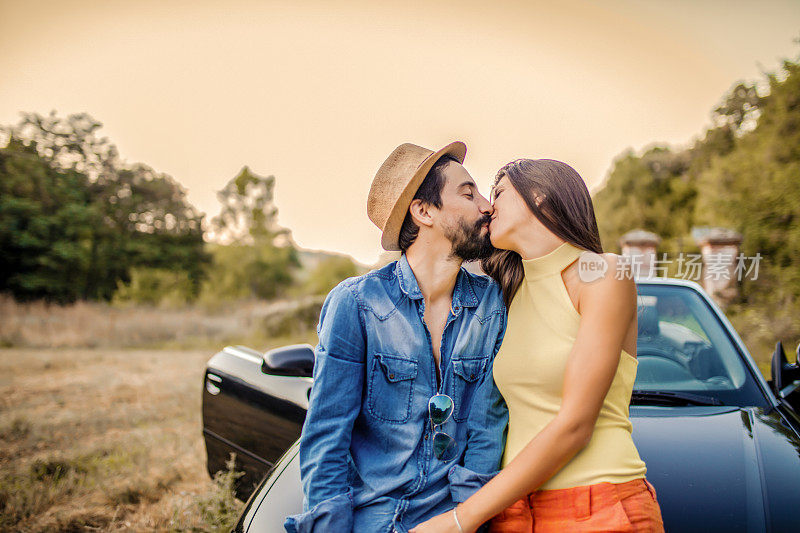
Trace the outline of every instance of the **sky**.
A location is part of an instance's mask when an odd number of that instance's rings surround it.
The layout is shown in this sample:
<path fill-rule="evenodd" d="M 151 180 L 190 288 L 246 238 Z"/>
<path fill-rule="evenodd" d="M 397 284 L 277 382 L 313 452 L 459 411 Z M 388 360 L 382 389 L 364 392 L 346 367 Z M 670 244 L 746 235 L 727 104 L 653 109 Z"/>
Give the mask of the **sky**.
<path fill-rule="evenodd" d="M 800 53 L 800 1 L 586 0 L 539 1 L 289 1 L 82 1 L 0 0 L 0 124 L 17 124 L 23 112 L 70 114 L 85 112 L 103 124 L 100 133 L 115 143 L 126 162 L 142 162 L 177 179 L 187 190 L 188 200 L 210 219 L 220 211 L 216 193 L 246 165 L 258 175 L 274 175 L 279 224 L 290 229 L 300 247 L 348 253 L 364 264 L 374 263 L 380 252 L 380 231 L 366 217 L 366 197 L 375 171 L 394 148 L 407 141 L 435 150 L 457 139 L 468 144 L 465 166 L 486 196 L 494 174 L 506 162 L 521 157 L 559 159 L 575 167 L 592 191 L 602 184 L 620 153 L 658 143 L 685 147 L 711 123 L 711 111 L 738 80 L 757 81 Z"/>

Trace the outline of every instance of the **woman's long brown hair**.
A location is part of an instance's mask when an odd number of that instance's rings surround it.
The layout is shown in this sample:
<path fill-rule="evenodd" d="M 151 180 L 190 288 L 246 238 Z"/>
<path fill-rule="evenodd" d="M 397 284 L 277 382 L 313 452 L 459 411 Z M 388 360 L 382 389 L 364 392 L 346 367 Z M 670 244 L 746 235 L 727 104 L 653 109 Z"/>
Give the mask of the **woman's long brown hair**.
<path fill-rule="evenodd" d="M 499 170 L 494 180 L 493 188 L 505 175 L 536 218 L 555 235 L 577 247 L 599 254 L 603 252 L 592 201 L 588 189 L 579 174 L 570 166 L 560 161 L 549 159 L 518 159 L 507 164 Z M 516 252 L 508 250 L 498 250 L 480 262 L 482 269 L 500 284 L 507 308 L 525 277 L 521 255 Z M 536 204 L 536 197 L 542 197 L 540 204 Z"/>

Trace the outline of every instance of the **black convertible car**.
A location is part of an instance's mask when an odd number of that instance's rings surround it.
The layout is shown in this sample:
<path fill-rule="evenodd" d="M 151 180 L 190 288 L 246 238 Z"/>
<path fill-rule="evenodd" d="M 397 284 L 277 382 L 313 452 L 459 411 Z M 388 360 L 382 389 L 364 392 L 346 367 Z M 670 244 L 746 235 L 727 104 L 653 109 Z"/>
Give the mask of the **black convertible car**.
<path fill-rule="evenodd" d="M 779 342 L 772 357 L 772 377 L 765 382 L 739 337 L 722 312 L 697 284 L 680 279 L 639 280 L 638 352 L 639 366 L 630 408 L 635 443 L 648 468 L 646 477 L 656 488 L 667 532 L 800 532 L 800 514 L 793 506 L 800 492 L 800 366 L 789 363 Z M 246 471 L 238 487 L 239 498 L 249 498 L 235 530 L 239 531 L 281 532 L 285 516 L 302 511 L 302 503 L 297 444 L 312 387 L 313 349 L 307 345 L 296 345 L 262 353 L 240 346 L 226 348 L 209 359 L 203 393 L 203 423 L 210 475 L 223 468 L 231 451 L 237 454 L 237 469 Z"/>

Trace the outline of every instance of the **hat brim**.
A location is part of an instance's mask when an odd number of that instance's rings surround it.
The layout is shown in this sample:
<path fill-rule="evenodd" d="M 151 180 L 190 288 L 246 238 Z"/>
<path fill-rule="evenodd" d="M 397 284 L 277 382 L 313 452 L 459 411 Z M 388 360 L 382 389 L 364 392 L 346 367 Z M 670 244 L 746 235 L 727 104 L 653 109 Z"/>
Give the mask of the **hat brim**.
<path fill-rule="evenodd" d="M 426 157 L 419 166 L 400 195 L 391 212 L 382 231 L 381 243 L 383 248 L 390 251 L 399 251 L 399 234 L 407 212 L 416 193 L 433 165 L 445 155 L 450 155 L 463 165 L 466 153 L 466 144 L 460 141 L 455 141 Z"/>

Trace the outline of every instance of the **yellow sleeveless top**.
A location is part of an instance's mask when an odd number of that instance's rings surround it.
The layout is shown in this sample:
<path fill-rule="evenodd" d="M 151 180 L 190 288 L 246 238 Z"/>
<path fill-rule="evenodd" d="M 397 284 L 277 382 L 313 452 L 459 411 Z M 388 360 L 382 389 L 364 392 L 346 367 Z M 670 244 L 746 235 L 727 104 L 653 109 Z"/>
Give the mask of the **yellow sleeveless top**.
<path fill-rule="evenodd" d="M 507 329 L 500 349 L 494 361 L 493 374 L 495 381 L 509 408 L 509 428 L 502 466 L 506 466 L 557 414 L 561 404 L 564 374 L 567 360 L 576 338 L 580 316 L 571 301 L 560 273 L 585 251 L 566 241 L 552 252 L 541 257 L 523 261 L 525 278 L 509 306 Z M 559 471 L 538 489 L 556 489 L 595 484 L 602 482 L 621 483 L 646 476 L 646 465 L 641 459 L 632 439 L 628 407 L 638 364 L 638 359 L 622 349 L 617 371 L 599 414 L 590 442 Z"/>

